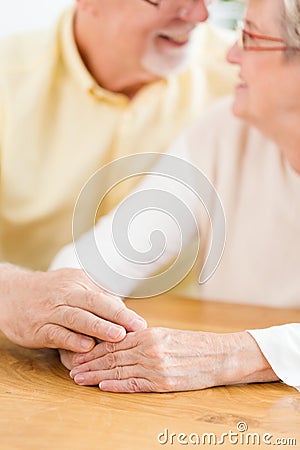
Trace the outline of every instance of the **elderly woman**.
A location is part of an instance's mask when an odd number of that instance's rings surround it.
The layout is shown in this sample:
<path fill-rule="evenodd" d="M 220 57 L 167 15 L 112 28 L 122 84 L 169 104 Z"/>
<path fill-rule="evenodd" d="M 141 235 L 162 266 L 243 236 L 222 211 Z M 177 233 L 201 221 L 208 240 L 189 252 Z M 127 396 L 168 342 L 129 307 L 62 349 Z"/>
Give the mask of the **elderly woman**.
<path fill-rule="evenodd" d="M 227 219 L 227 242 L 222 260 L 216 272 L 206 284 L 199 286 L 199 297 L 281 306 L 300 306 L 299 258 L 300 254 L 300 216 L 298 212 L 300 191 L 300 0 L 250 0 L 245 17 L 241 40 L 230 49 L 227 61 L 239 65 L 239 83 L 236 88 L 233 104 L 233 118 L 227 99 L 217 105 L 175 143 L 171 153 L 180 155 L 187 154 L 214 184 L 223 203 Z M 281 380 L 300 389 L 300 324 L 289 324 L 267 329 L 221 334 L 154 328 L 128 334 L 121 343 L 114 344 L 102 342 L 89 353 L 73 357 L 71 375 L 78 385 L 99 385 L 101 390 L 117 392 L 155 391 L 159 392 L 200 389 L 220 385 Z M 69 355 L 63 354 L 63 362 L 71 366 Z M 64 250 L 58 258 L 54 267 L 59 266 L 59 258 L 63 258 Z"/>

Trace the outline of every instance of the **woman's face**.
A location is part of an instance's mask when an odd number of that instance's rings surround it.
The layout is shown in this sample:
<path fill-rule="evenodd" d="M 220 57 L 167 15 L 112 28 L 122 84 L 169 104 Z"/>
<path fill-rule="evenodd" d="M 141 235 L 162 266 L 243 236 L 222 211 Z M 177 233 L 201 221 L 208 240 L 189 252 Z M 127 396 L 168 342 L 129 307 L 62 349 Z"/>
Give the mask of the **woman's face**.
<path fill-rule="evenodd" d="M 233 110 L 234 114 L 250 122 L 266 134 L 273 137 L 284 121 L 288 120 L 291 114 L 300 113 L 300 53 L 288 58 L 284 51 L 263 51 L 245 50 L 235 44 L 229 52 L 227 57 L 229 62 L 240 66 L 239 78 L 241 82 L 236 86 Z M 250 0 L 245 19 L 244 29 L 250 32 L 261 35 L 281 38 L 280 25 L 280 13 L 283 7 L 282 0 Z M 253 46 L 287 45 L 284 43 L 280 44 L 267 41 L 258 40 L 252 42 Z"/>

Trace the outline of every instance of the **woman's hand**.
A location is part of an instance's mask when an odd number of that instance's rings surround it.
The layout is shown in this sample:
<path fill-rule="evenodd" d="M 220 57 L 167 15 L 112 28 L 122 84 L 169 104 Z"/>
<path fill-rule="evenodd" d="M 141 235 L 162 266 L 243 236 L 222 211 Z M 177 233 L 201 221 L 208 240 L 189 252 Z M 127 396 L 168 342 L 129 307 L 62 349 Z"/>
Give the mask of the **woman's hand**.
<path fill-rule="evenodd" d="M 272 381 L 277 378 L 262 354 L 255 341 L 248 332 L 221 334 L 177 330 L 162 328 L 149 328 L 142 331 L 130 333 L 119 343 L 112 343 L 104 342 L 99 344 L 90 352 L 83 355 L 77 355 L 72 362 L 80 365 L 72 369 L 71 374 L 77 384 L 84 385 L 99 385 L 101 390 L 115 392 L 157 392 L 180 391 L 201 389 L 220 385 L 256 381 Z"/>

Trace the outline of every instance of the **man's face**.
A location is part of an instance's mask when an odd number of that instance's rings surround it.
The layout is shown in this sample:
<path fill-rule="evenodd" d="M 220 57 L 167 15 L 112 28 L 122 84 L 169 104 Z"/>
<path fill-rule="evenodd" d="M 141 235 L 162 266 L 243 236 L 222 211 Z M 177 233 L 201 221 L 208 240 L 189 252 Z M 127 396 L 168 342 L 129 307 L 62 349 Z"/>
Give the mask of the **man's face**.
<path fill-rule="evenodd" d="M 144 0 L 90 0 L 85 2 L 79 0 L 78 5 L 89 3 L 91 8 L 85 12 L 90 15 L 91 25 L 90 30 L 98 44 L 101 52 L 113 52 L 115 64 L 120 65 L 121 70 L 126 70 L 151 73 L 158 76 L 167 76 L 171 71 L 176 71 L 182 67 L 188 58 L 191 48 L 193 31 L 197 24 L 207 19 L 207 10 L 204 0 L 163 0 L 160 6 L 156 7 Z"/>

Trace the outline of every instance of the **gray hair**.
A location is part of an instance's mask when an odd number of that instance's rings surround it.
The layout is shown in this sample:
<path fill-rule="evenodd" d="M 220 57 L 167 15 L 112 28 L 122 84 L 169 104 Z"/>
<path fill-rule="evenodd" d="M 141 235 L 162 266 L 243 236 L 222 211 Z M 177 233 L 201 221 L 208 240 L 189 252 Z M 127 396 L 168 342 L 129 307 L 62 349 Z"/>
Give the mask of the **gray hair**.
<path fill-rule="evenodd" d="M 283 9 L 282 26 L 284 38 L 287 44 L 293 47 L 300 47 L 300 0 L 283 0 Z"/>

